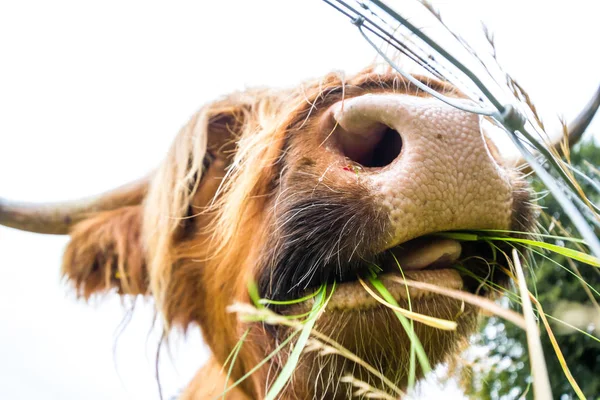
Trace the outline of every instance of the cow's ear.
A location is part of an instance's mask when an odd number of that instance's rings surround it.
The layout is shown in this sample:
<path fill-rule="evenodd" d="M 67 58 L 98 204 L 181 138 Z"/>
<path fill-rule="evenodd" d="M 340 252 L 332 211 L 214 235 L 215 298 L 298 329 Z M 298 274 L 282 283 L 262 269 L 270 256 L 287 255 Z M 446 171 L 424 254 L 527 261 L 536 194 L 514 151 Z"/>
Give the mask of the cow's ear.
<path fill-rule="evenodd" d="M 239 142 L 257 127 L 250 124 L 251 116 L 258 112 L 256 105 L 258 97 L 244 93 L 238 93 L 206 106 L 193 116 L 176 137 L 164 160 L 156 171 L 144 202 L 143 225 L 143 241 L 145 246 L 152 293 L 159 307 L 165 306 L 174 270 L 181 266 L 182 248 L 192 247 L 200 252 L 204 245 L 200 239 L 216 209 L 210 206 L 218 204 L 218 193 L 229 166 L 235 158 Z M 187 285 L 191 282 L 177 282 L 178 285 Z"/>
<path fill-rule="evenodd" d="M 76 224 L 70 232 L 71 240 L 64 254 L 62 271 L 64 275 L 75 287 L 78 295 L 87 299 L 93 294 L 107 292 L 114 290 L 121 294 L 146 294 L 148 290 L 148 277 L 141 239 L 141 217 L 142 207 L 138 205 L 125 207 L 110 211 L 101 212 Z"/>
<path fill-rule="evenodd" d="M 158 254 L 170 254 L 175 243 L 189 238 L 198 227 L 194 216 L 199 213 L 211 202 L 234 152 L 239 133 L 248 110 L 247 104 L 234 102 L 230 99 L 202 109 L 182 128 L 164 162 L 150 179 L 150 193 L 141 204 L 122 207 L 85 216 L 68 230 L 71 240 L 64 254 L 63 263 L 63 274 L 74 286 L 79 296 L 89 298 L 92 294 L 109 292 L 113 290 L 120 294 L 150 294 L 150 260 L 155 260 L 155 271 L 165 268 L 164 263 L 170 263 L 169 257 L 152 257 Z M 150 239 L 149 246 L 144 244 Z"/>

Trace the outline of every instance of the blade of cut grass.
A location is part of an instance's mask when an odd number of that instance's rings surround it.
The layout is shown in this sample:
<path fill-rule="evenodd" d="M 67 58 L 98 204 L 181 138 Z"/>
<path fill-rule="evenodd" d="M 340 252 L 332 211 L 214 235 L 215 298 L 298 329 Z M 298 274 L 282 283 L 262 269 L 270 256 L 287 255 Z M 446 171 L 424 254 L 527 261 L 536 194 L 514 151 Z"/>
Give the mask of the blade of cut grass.
<path fill-rule="evenodd" d="M 320 289 L 315 291 L 315 292 L 297 299 L 294 299 L 285 301 L 281 301 L 273 300 L 262 298 L 258 301 L 259 303 L 264 305 L 268 304 L 275 305 L 288 305 L 297 304 L 308 300 L 318 295 Z"/>
<path fill-rule="evenodd" d="M 557 240 L 561 240 L 567 242 L 571 242 L 575 243 L 586 244 L 586 243 L 583 239 L 572 237 L 555 235 L 539 233 L 535 233 L 534 237 L 539 237 Z M 481 229 L 476 232 L 489 233 L 501 233 L 508 234 L 527 235 L 531 235 L 531 232 L 526 232 L 507 230 L 485 229 Z"/>
<path fill-rule="evenodd" d="M 562 320 L 546 313 L 544 313 L 545 318 L 549 318 L 555 322 L 559 323 L 579 333 L 584 335 L 597 342 L 600 343 L 600 338 L 593 335 L 581 329 Z M 537 305 L 537 300 L 535 300 L 535 301 Z"/>
<path fill-rule="evenodd" d="M 304 325 L 293 349 L 279 375 L 269 390 L 264 400 L 275 400 L 288 382 L 292 375 L 299 361 L 300 356 L 306 345 L 307 341 L 320 313 L 325 307 L 327 302 L 325 298 L 326 291 L 326 287 L 324 284 L 316 295 L 312 309 Z M 336 286 L 332 286 L 332 294 Z"/>
<path fill-rule="evenodd" d="M 528 250 L 532 252 L 543 258 L 549 262 L 556 265 L 570 274 L 579 281 L 585 291 L 586 290 L 591 301 L 597 305 L 596 300 L 593 295 L 592 292 L 596 294 L 600 299 L 600 293 L 582 277 L 574 262 L 570 259 L 567 258 L 567 262 L 569 262 L 571 267 L 574 271 L 566 267 L 555 260 L 549 257 L 542 253 L 532 249 Z"/>
<path fill-rule="evenodd" d="M 533 288 L 534 294 L 537 298 L 539 294 L 538 292 L 537 283 L 535 277 L 536 277 L 534 268 L 537 268 L 537 260 L 531 255 L 524 255 L 522 251 L 518 248 L 514 246 L 511 246 L 517 253 L 520 258 L 519 261 L 522 259 L 527 261 L 526 265 L 529 271 L 531 277 L 534 277 L 531 281 Z M 508 259 L 508 256 L 504 253 L 506 258 Z M 489 240 L 488 243 L 492 243 Z"/>
<path fill-rule="evenodd" d="M 280 345 L 275 348 L 272 352 L 254 367 L 243 376 L 231 385 L 227 387 L 219 397 L 224 395 L 237 386 L 260 368 L 283 349 L 294 337 L 300 333 L 300 331 L 296 331 L 291 334 L 286 339 L 282 341 Z"/>
<path fill-rule="evenodd" d="M 600 316 L 600 305 L 597 300 L 592 293 L 596 293 L 600 299 L 600 293 L 589 284 L 582 275 L 579 269 L 574 261 L 570 259 L 567 259 L 569 266 L 576 276 L 583 288 L 586 292 L 588 298 L 596 309 L 596 310 Z M 567 268 L 565 267 L 565 270 L 572 272 Z"/>
<path fill-rule="evenodd" d="M 415 384 L 416 374 L 416 356 L 415 347 L 411 345 L 409 357 L 409 361 L 408 388 L 413 388 Z M 392 252 L 392 256 L 403 278 L 406 279 L 402 268 L 396 256 Z M 405 285 L 408 305 L 410 311 L 412 312 L 412 305 L 410 293 L 408 286 Z M 410 319 L 411 331 L 414 331 L 414 321 Z"/>
<path fill-rule="evenodd" d="M 531 246 L 542 248 L 589 265 L 600 268 L 600 259 L 594 256 L 575 250 L 548 243 L 527 239 L 508 237 L 481 237 L 482 240 L 486 240 L 510 242 L 514 242 Z"/>
<path fill-rule="evenodd" d="M 437 236 L 452 239 L 467 241 L 476 241 L 485 239 L 491 233 L 511 234 L 518 235 L 531 235 L 531 232 L 527 232 L 507 230 L 487 229 L 478 229 L 480 230 L 465 232 L 458 232 L 452 231 L 435 233 L 433 236 Z M 539 233 L 535 233 L 535 237 L 539 237 L 582 244 L 586 244 L 585 240 L 579 238 Z M 511 239 L 519 239 L 511 236 L 501 236 L 496 240 L 502 240 L 506 238 Z"/>
<path fill-rule="evenodd" d="M 227 375 L 226 377 L 224 390 L 221 399 L 225 400 L 225 393 L 228 384 L 236 361 L 239 353 L 248 334 L 250 330 L 248 327 L 240 339 L 236 344 L 232 352 L 227 358 L 223 364 L 223 369 L 231 359 L 231 363 L 228 369 Z"/>
<path fill-rule="evenodd" d="M 539 330 L 535 318 L 529 292 L 519 258 L 517 250 L 513 249 L 512 253 L 514 265 L 518 280 L 518 286 L 520 291 L 526 327 L 526 333 L 531 365 L 531 371 L 533 379 L 534 397 L 535 400 L 544 400 L 552 398 L 552 393 L 541 343 Z"/>
<path fill-rule="evenodd" d="M 427 356 L 424 350 L 421 342 L 414 331 L 412 330 L 409 322 L 405 316 L 400 312 L 394 310 L 394 311 L 406 333 L 409 338 L 411 345 L 415 347 L 416 354 L 423 372 L 425 374 L 431 371 L 431 367 Z M 397 307 L 399 307 L 397 302 L 377 277 L 370 277 L 369 280 L 372 285 L 377 289 L 387 302 Z M 365 282 L 361 280 L 361 282 Z"/>
<path fill-rule="evenodd" d="M 408 376 L 407 387 L 410 389 L 414 387 L 416 380 L 416 346 L 411 345 L 409 355 L 409 371 Z M 382 299 L 377 296 L 364 282 L 359 276 L 358 279 L 365 290 L 373 297 L 379 302 L 390 308 L 396 308 L 386 302 Z M 414 333 L 414 323 L 413 319 L 409 319 L 409 329 L 403 326 L 408 336 L 409 332 Z M 406 287 L 407 296 L 409 307 L 409 313 L 412 314 L 412 308 L 410 299 L 410 295 L 408 287 Z M 404 276 L 403 272 L 399 265 L 399 262 L 394 255 L 394 258 L 403 276 Z M 373 277 L 377 277 L 375 271 L 372 271 Z M 398 310 L 393 311 L 397 314 L 399 313 L 404 314 Z"/>
<path fill-rule="evenodd" d="M 473 233 L 461 232 L 442 232 L 438 233 L 435 233 L 434 236 L 435 236 L 462 241 L 476 241 L 480 240 L 478 235 Z"/>
<path fill-rule="evenodd" d="M 512 323 L 522 329 L 526 328 L 524 317 L 518 313 L 512 310 L 503 308 L 494 302 L 486 298 L 469 293 L 464 291 L 445 288 L 430 283 L 408 280 L 396 277 L 389 278 L 408 286 L 428 291 L 450 297 L 474 305 L 492 313 Z"/>
<path fill-rule="evenodd" d="M 253 280 L 249 280 L 247 284 L 247 288 L 248 290 L 249 296 L 253 303 L 258 309 L 263 308 L 263 307 L 260 302 L 260 297 L 258 288 L 256 284 Z"/>
<path fill-rule="evenodd" d="M 388 300 L 387 296 L 380 292 L 385 298 L 378 296 L 361 278 L 357 278 L 365 290 L 376 300 L 380 303 L 396 312 L 401 314 L 409 320 L 413 320 L 438 329 L 445 330 L 456 330 L 457 326 L 457 322 L 434 317 L 410 311 L 399 306 L 395 299 L 390 295 L 389 299 L 393 299 L 393 303 Z M 371 282 L 376 288 L 379 291 L 379 287 Z M 385 288 L 382 283 L 381 286 Z"/>
<path fill-rule="evenodd" d="M 546 317 L 546 315 L 540 303 L 535 297 L 531 296 L 531 300 L 535 303 L 543 323 L 560 364 L 567 379 L 580 400 L 585 400 L 586 398 L 579 386 L 572 375 L 564 357 Z"/>

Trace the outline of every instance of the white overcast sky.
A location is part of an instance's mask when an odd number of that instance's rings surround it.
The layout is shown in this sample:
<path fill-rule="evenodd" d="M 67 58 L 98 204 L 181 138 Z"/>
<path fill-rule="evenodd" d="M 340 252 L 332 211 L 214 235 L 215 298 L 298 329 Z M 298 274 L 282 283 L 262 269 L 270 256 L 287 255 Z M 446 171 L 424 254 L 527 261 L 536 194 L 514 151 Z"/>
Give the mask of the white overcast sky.
<path fill-rule="evenodd" d="M 169 2 L 109 0 L 103 2 L 4 0 L 0 2 L 0 196 L 29 201 L 62 200 L 96 193 L 138 177 L 153 168 L 161 159 L 176 132 L 203 103 L 235 89 L 259 85 L 288 86 L 335 69 L 355 71 L 371 62 L 375 55 L 349 23 L 319 0 L 173 1 Z M 71 290 L 59 281 L 60 256 L 68 239 L 63 237 L 34 235 L 0 227 L 0 399 L 158 399 L 153 369 L 158 332 L 151 333 L 152 309 L 150 302 L 139 303 L 133 320 L 115 343 L 115 332 L 124 314 L 118 298 L 108 298 L 90 306 L 74 300 Z M 529 91 L 551 125 L 555 115 L 574 116 L 600 84 L 598 5 L 593 1 L 452 1 L 437 1 L 449 21 L 469 35 L 478 30 L 481 19 L 495 31 L 499 55 L 505 69 L 513 73 Z M 193 330 L 186 341 L 174 340 L 171 359 L 165 351 L 160 366 L 165 395 L 173 395 L 186 383 L 208 355 L 197 330 Z M 598 120 L 591 130 L 600 131 Z"/>

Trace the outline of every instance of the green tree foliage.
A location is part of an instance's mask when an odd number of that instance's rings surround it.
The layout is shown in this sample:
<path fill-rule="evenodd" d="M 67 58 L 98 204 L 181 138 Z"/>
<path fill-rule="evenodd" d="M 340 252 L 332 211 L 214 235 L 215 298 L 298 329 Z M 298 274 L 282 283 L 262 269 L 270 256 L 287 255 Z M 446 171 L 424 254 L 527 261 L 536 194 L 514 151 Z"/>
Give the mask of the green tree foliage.
<path fill-rule="evenodd" d="M 529 386 L 531 381 L 525 332 L 517 327 L 496 318 L 490 318 L 482 327 L 476 342 L 489 350 L 486 355 L 477 356 L 470 370 L 467 393 L 477 399 L 500 399 L 533 398 L 532 390 Z M 591 290 L 585 289 L 574 268 L 578 270 L 585 281 L 596 290 L 600 292 L 600 269 L 577 263 L 570 264 L 567 259 L 553 254 L 551 258 L 563 267 L 537 256 L 530 270 L 529 287 L 537 296 L 547 314 L 569 321 L 580 319 L 579 328 L 598 338 L 600 334 L 600 298 L 594 293 L 596 304 L 590 297 Z M 562 323 L 549 321 L 571 372 L 587 399 L 600 399 L 600 340 L 568 328 Z M 582 188 L 592 202 L 600 206 L 600 195 L 593 185 L 600 187 L 600 147 L 591 141 L 578 146 L 571 154 L 572 165 L 587 175 L 594 183 L 578 178 Z M 546 331 L 540 321 L 544 352 L 554 397 L 558 399 L 571 399 L 577 398 L 561 367 Z M 544 211 L 541 219 L 544 228 L 561 225 L 570 234 L 577 237 L 577 233 L 552 196 L 548 195 L 538 200 Z M 534 179 L 533 186 L 538 193 L 543 193 L 543 185 Z M 568 236 L 566 232 L 553 228 L 552 234 Z M 563 246 L 568 244 L 558 240 L 546 239 L 550 242 Z M 600 230 L 596 224 L 595 230 L 600 236 Z M 553 217 L 559 223 L 552 223 Z"/>

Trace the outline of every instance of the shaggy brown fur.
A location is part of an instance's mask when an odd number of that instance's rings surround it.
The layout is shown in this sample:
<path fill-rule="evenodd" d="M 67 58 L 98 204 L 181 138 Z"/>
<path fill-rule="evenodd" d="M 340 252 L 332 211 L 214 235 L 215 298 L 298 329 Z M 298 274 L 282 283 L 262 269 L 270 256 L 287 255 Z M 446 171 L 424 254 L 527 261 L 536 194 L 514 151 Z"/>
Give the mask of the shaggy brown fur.
<path fill-rule="evenodd" d="M 130 206 L 111 211 L 100 213 L 77 224 L 71 232 L 71 240 L 65 252 L 63 259 L 63 273 L 75 286 L 79 295 L 87 299 L 94 293 L 117 288 L 118 294 L 148 294 L 148 277 L 145 259 L 141 242 L 141 218 L 142 210 L 141 206 Z"/>
<path fill-rule="evenodd" d="M 248 302 L 248 281 L 259 281 L 271 267 L 280 232 L 273 228 L 294 200 L 284 188 L 299 188 L 296 194 L 311 189 L 310 181 L 295 187 L 303 172 L 313 179 L 324 172 L 314 170 L 319 162 L 316 155 L 302 145 L 303 137 L 317 129 L 317 117 L 334 102 L 367 93 L 391 92 L 425 96 L 421 91 L 397 75 L 380 74 L 367 70 L 348 80 L 339 74 L 332 74 L 293 90 L 258 90 L 236 93 L 206 106 L 196 114 L 177 136 L 165 160 L 155 174 L 143 205 L 100 213 L 76 225 L 71 234 L 72 240 L 65 254 L 63 271 L 84 297 L 114 288 L 123 294 L 152 294 L 169 328 L 198 324 L 213 353 L 211 361 L 201 369 L 183 395 L 183 399 L 211 399 L 220 394 L 226 385 L 222 364 L 248 326 L 226 309 L 234 302 Z M 330 380 L 349 368 L 359 377 L 376 385 L 378 380 L 340 358 L 316 359 L 314 355 L 303 360 L 285 396 L 291 399 L 347 397 L 349 388 Z M 381 331 L 394 335 L 402 331 L 392 314 L 379 320 L 366 310 L 358 318 L 364 328 L 360 338 L 351 333 L 337 337 L 343 344 L 366 357 L 394 380 L 402 383 L 406 371 L 407 339 L 400 337 L 390 350 L 385 343 L 361 354 L 364 337 L 381 337 Z M 421 303 L 419 311 L 442 317 L 453 317 L 462 312 L 459 332 L 441 333 L 416 325 L 433 362 L 438 362 L 454 351 L 474 325 L 476 312 L 452 301 Z M 232 371 L 232 380 L 237 380 L 257 364 L 286 334 L 286 330 L 254 324 Z M 281 354 L 227 394 L 228 399 L 261 399 L 286 358 Z M 375 238 L 379 227 L 385 225 L 385 218 L 362 203 L 360 186 L 344 188 L 348 197 L 374 221 L 370 235 Z M 440 91 L 457 96 L 454 90 L 445 84 L 422 77 L 423 82 Z M 342 316 L 335 325 L 331 322 L 318 329 L 340 331 L 348 321 Z M 327 374 L 314 366 L 334 365 Z M 383 249 L 367 249 L 366 245 L 381 246 L 370 242 L 364 245 L 365 252 Z"/>

